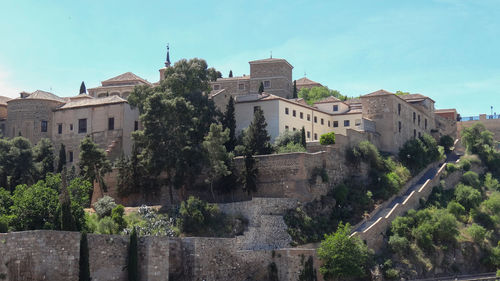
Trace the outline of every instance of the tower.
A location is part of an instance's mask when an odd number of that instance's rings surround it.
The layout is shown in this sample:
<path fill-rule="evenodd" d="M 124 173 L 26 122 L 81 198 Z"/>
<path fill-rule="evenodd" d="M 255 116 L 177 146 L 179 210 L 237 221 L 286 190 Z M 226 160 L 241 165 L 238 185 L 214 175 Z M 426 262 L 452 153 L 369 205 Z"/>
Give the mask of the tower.
<path fill-rule="evenodd" d="M 160 69 L 159 71 L 160 73 L 160 81 L 164 80 L 165 76 L 165 72 L 167 68 L 171 66 L 170 58 L 169 53 L 169 44 L 167 44 L 167 51 L 166 60 L 164 64 L 165 64 L 165 67 Z"/>

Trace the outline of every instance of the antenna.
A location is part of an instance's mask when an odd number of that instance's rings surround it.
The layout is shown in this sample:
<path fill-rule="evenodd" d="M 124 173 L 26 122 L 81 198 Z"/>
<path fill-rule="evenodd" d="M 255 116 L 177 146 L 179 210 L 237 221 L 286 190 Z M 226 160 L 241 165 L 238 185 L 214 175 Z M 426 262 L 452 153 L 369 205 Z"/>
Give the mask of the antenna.
<path fill-rule="evenodd" d="M 270 58 L 272 58 L 272 51 L 270 51 Z"/>

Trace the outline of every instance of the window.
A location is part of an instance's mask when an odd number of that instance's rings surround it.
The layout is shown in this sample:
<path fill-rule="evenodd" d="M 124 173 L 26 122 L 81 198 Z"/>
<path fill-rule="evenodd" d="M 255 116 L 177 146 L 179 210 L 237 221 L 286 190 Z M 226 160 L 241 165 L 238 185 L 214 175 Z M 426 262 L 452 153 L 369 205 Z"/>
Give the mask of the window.
<path fill-rule="evenodd" d="M 287 130 L 289 130 L 289 126 L 287 125 L 285 125 L 285 130 L 289 131 Z"/>
<path fill-rule="evenodd" d="M 401 132 L 402 124 L 400 120 L 398 123 L 398 130 L 400 134 Z"/>
<path fill-rule="evenodd" d="M 110 117 L 112 118 L 108 118 L 108 130 L 114 130 L 114 117 Z"/>
<path fill-rule="evenodd" d="M 416 114 L 417 113 L 413 112 L 413 123 L 415 123 L 416 119 Z"/>
<path fill-rule="evenodd" d="M 86 133 L 87 131 L 87 119 L 79 119 L 78 122 L 78 133 Z"/>
<path fill-rule="evenodd" d="M 418 136 L 420 139 L 421 135 L 421 132 L 418 132 Z"/>
<path fill-rule="evenodd" d="M 300 112 L 300 119 L 303 119 L 303 112 Z"/>
<path fill-rule="evenodd" d="M 349 127 L 350 125 L 350 120 L 344 120 L 344 127 Z"/>
<path fill-rule="evenodd" d="M 356 119 L 355 122 L 355 126 L 360 126 L 361 124 L 361 119 Z"/>
<path fill-rule="evenodd" d="M 426 131 L 427 130 L 428 124 L 428 120 L 427 119 L 423 120 L 426 122 L 424 122 L 425 126 Z"/>
<path fill-rule="evenodd" d="M 310 138 L 311 136 L 310 131 L 307 131 L 307 138 Z"/>
<path fill-rule="evenodd" d="M 339 126 L 338 121 L 333 121 L 333 127 L 338 127 Z"/>
<path fill-rule="evenodd" d="M 413 132 L 414 134 L 414 138 L 416 138 L 416 132 L 415 128 Z"/>
<path fill-rule="evenodd" d="M 421 117 L 419 114 L 418 116 L 418 126 L 420 126 L 421 121 Z"/>
<path fill-rule="evenodd" d="M 289 113 L 289 108 L 285 108 L 285 114 L 288 115 Z"/>
<path fill-rule="evenodd" d="M 293 131 L 296 131 L 296 129 L 297 128 L 293 127 Z"/>
<path fill-rule="evenodd" d="M 139 127 L 139 125 L 138 121 L 134 121 L 134 131 L 137 131 Z"/>
<path fill-rule="evenodd" d="M 69 157 L 67 158 L 69 158 L 69 162 L 73 162 L 73 152 L 71 151 L 69 151 L 68 155 L 69 153 Z"/>
<path fill-rule="evenodd" d="M 264 86 L 264 88 L 270 88 L 271 86 L 271 84 L 269 80 L 267 80 L 263 82 Z"/>
<path fill-rule="evenodd" d="M 317 118 L 318 117 L 314 116 L 314 123 L 317 123 Z"/>
<path fill-rule="evenodd" d="M 260 106 L 254 106 L 254 113 L 258 110 L 260 110 Z"/>
<path fill-rule="evenodd" d="M 317 140 L 318 138 L 317 133 L 314 133 L 314 140 Z"/>
<path fill-rule="evenodd" d="M 332 126 L 331 125 L 331 122 L 329 120 L 328 122 L 328 127 Z"/>
<path fill-rule="evenodd" d="M 398 114 L 400 117 L 401 113 L 401 104 L 398 104 Z"/>
<path fill-rule="evenodd" d="M 70 124 L 70 131 L 73 131 L 73 124 Z"/>
<path fill-rule="evenodd" d="M 307 121 L 310 121 L 310 114 L 307 114 Z"/>
<path fill-rule="evenodd" d="M 292 116 L 295 117 L 296 117 L 296 110 L 293 110 L 292 112 Z"/>
<path fill-rule="evenodd" d="M 219 90 L 220 89 L 220 85 L 218 84 L 217 84 L 213 86 L 214 91 L 215 90 Z"/>
<path fill-rule="evenodd" d="M 338 111 L 338 105 L 333 105 L 333 110 L 334 112 Z"/>
<path fill-rule="evenodd" d="M 48 122 L 44 120 L 42 120 L 41 123 L 41 132 L 47 132 L 48 128 Z"/>
<path fill-rule="evenodd" d="M 245 85 L 243 84 L 239 84 L 238 86 L 239 90 L 244 90 L 245 89 Z"/>
<path fill-rule="evenodd" d="M 62 124 L 58 124 L 58 134 L 62 134 Z"/>

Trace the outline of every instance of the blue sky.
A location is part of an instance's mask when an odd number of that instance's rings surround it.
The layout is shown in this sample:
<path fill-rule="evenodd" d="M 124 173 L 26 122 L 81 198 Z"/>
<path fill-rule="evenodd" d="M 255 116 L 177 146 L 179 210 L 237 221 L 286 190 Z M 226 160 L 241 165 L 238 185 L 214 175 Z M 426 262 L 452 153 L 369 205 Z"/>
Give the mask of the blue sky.
<path fill-rule="evenodd" d="M 463 116 L 490 112 L 490 105 L 500 114 L 500 0 L 481 0 L 315 1 L 237 1 L 113 1 L 10 1 L 2 0 L 0 4 L 0 95 L 17 96 L 19 91 L 49 90 L 61 96 L 77 95 L 81 81 L 85 81 L 88 88 L 98 86 L 102 80 L 130 71 L 150 81 L 158 81 L 158 69 L 163 66 L 167 43 L 171 44 L 171 59 L 200 57 L 227 76 L 231 68 L 235 75 L 249 74 L 248 61 L 269 57 L 271 50 L 274 57 L 285 58 L 294 66 L 294 80 L 306 74 L 310 78 L 350 96 L 356 96 L 382 89 L 392 91 L 401 90 L 428 95 L 435 100 L 437 108 L 457 108 Z"/>

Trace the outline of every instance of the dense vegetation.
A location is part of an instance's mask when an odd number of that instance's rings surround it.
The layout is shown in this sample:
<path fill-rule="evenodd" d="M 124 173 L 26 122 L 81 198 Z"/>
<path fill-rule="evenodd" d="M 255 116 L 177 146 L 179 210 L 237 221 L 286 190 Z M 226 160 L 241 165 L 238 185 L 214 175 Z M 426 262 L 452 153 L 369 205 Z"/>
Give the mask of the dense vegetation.
<path fill-rule="evenodd" d="M 310 105 L 314 104 L 314 103 L 324 99 L 331 96 L 343 101 L 347 99 L 347 96 L 342 95 L 339 91 L 335 90 L 332 90 L 326 87 L 320 86 L 319 87 L 307 88 L 302 88 L 298 93 L 298 97 L 303 99 Z"/>

